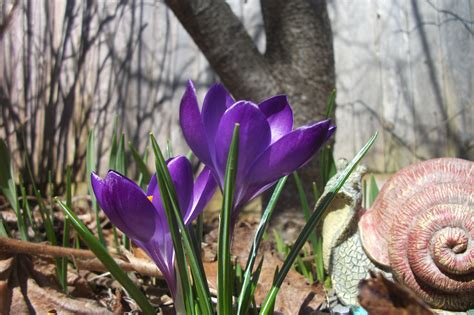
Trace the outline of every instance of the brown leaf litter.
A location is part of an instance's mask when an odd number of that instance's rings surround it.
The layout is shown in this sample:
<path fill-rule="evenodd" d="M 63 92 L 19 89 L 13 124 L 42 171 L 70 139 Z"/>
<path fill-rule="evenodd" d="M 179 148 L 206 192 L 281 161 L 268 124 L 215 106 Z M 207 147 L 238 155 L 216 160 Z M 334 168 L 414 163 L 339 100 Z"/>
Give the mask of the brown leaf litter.
<path fill-rule="evenodd" d="M 359 301 L 362 307 L 363 307 L 372 315 L 430 315 L 434 314 L 425 303 L 407 288 L 399 284 L 386 279 L 381 273 L 377 273 L 371 272 L 369 279 L 362 280 L 359 285 Z"/>

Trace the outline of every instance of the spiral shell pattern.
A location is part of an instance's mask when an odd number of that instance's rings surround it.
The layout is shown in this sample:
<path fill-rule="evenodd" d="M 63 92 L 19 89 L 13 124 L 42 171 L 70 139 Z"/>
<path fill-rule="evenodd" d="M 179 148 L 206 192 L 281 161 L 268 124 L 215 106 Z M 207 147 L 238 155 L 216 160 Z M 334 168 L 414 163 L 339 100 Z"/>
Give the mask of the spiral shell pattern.
<path fill-rule="evenodd" d="M 395 279 L 411 288 L 425 301 L 433 307 L 449 310 L 466 310 L 474 306 L 474 189 L 458 184 L 431 185 L 405 202 L 400 209 L 399 214 L 392 227 L 389 251 L 390 266 Z"/>
<path fill-rule="evenodd" d="M 375 235 L 383 235 L 383 240 L 374 246 L 364 242 L 364 248 L 369 256 L 382 257 L 383 263 L 387 261 L 395 279 L 409 287 L 432 307 L 448 310 L 466 310 L 474 307 L 474 163 L 458 159 L 438 159 L 416 164 L 397 173 L 384 187 L 373 208 L 369 209 L 370 214 L 359 223 L 359 229 L 364 229 L 360 235 L 370 235 L 369 227 L 374 232 L 371 237 Z"/>

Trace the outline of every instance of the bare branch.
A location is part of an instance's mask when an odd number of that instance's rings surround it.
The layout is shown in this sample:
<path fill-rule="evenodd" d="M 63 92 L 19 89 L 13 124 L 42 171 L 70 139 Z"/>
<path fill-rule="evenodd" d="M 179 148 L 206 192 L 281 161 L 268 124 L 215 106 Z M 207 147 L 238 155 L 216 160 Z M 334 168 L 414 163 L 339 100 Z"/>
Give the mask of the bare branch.
<path fill-rule="evenodd" d="M 12 254 L 23 254 L 39 256 L 46 258 L 67 257 L 73 257 L 75 262 L 80 268 L 97 271 L 107 271 L 106 267 L 97 259 L 93 252 L 86 250 L 62 247 L 23 241 L 8 238 L 0 237 L 0 252 Z M 143 259 L 135 258 L 131 262 L 127 262 L 115 257 L 114 258 L 119 267 L 127 272 L 134 271 L 144 275 L 163 278 L 163 276 L 156 266 L 156 265 Z"/>
<path fill-rule="evenodd" d="M 12 22 L 15 11 L 18 6 L 19 2 L 19 0 L 15 0 L 12 7 L 10 11 L 5 17 L 0 20 L 0 42 L 2 41 L 3 37 L 11 23 Z"/>

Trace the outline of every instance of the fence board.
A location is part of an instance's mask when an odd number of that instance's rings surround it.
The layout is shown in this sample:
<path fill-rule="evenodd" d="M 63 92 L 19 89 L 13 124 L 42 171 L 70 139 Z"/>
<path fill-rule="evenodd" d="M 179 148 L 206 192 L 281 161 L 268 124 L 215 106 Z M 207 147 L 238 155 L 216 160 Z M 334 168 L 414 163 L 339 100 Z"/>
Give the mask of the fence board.
<path fill-rule="evenodd" d="M 358 1 L 335 0 L 328 2 L 334 37 L 337 85 L 338 91 L 336 116 L 340 125 L 348 130 L 336 133 L 335 156 L 351 156 L 356 153 L 355 143 L 359 143 L 376 129 L 382 131 L 383 151 L 376 147 L 369 155 L 367 163 L 374 171 L 392 172 L 417 160 L 443 156 L 457 156 L 474 160 L 473 84 L 472 73 L 474 68 L 473 57 L 473 20 L 472 15 L 473 1 Z M 353 69 L 347 66 L 353 60 L 354 52 L 359 60 L 359 67 Z M 354 104 L 364 104 L 365 108 L 361 111 L 354 111 Z M 353 104 L 352 112 L 348 110 L 346 104 Z M 359 54 L 364 48 L 366 54 Z"/>
<path fill-rule="evenodd" d="M 82 23 L 86 6 L 85 2 L 77 3 L 69 16 L 65 1 L 43 2 L 30 1 L 31 39 L 27 34 L 28 19 L 23 2 L 5 39 L 0 45 L 0 85 L 12 103 L 10 107 L 2 107 L 0 126 L 0 136 L 7 136 L 14 148 L 19 145 L 14 123 L 24 122 L 29 136 L 27 146 L 35 161 L 44 168 L 49 162 L 44 159 L 44 143 L 58 142 L 50 154 L 57 167 L 55 172 L 60 178 L 65 164 L 74 163 L 83 157 L 86 127 L 93 127 L 97 130 L 98 150 L 102 158 L 102 170 L 106 167 L 107 153 L 114 117 L 118 117 L 119 124 L 131 141 L 143 149 L 148 139 L 148 132 L 153 131 L 163 145 L 169 139 L 177 153 L 185 153 L 187 149 L 178 127 L 178 107 L 186 79 L 195 80 L 201 100 L 208 85 L 217 79 L 189 36 L 162 2 L 136 1 L 103 1 L 91 2 L 98 6 L 92 12 L 91 36 L 103 26 L 87 53 L 84 63 L 76 78 L 77 62 L 81 50 Z M 336 69 L 337 104 L 336 115 L 339 127 L 336 135 L 335 156 L 350 158 L 376 130 L 381 131 L 379 140 L 365 161 L 373 171 L 391 172 L 417 160 L 441 156 L 458 156 L 474 160 L 474 81 L 472 77 L 474 49 L 473 28 L 474 0 L 385 1 L 381 0 L 327 0 L 333 32 Z M 265 50 L 265 38 L 258 0 L 228 0 L 230 4 L 256 42 L 260 52 Z M 58 73 L 59 84 L 55 86 L 50 72 L 56 61 L 54 52 L 62 52 L 65 56 Z M 70 38 L 65 38 L 64 27 L 71 21 Z M 31 71 L 29 81 L 24 78 L 24 68 L 28 64 Z M 75 91 L 75 100 L 66 98 L 71 91 Z M 113 17 L 108 23 L 101 24 L 108 16 Z"/>

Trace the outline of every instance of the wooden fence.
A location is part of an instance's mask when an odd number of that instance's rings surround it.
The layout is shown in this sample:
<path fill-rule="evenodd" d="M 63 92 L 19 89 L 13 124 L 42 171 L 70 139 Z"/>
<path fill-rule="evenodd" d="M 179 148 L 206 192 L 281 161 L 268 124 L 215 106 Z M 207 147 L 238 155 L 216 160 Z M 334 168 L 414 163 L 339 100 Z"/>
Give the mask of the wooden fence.
<path fill-rule="evenodd" d="M 77 173 L 82 173 L 87 131 L 93 127 L 99 140 L 98 147 L 104 171 L 114 120 L 126 134 L 129 140 L 143 150 L 150 131 L 154 132 L 163 145 L 169 138 L 176 153 L 184 153 L 187 149 L 177 126 L 179 102 L 186 79 L 194 79 L 201 98 L 208 85 L 217 79 L 203 56 L 163 2 L 142 0 L 77 2 L 73 5 L 66 1 L 20 1 L 14 10 L 15 0 L 0 3 L 0 15 L 4 18 L 13 10 L 11 25 L 0 44 L 0 137 L 7 137 L 10 145 L 17 152 L 29 150 L 36 176 L 45 176 L 45 170 L 51 168 L 60 182 L 65 164 L 73 164 Z M 352 157 L 373 132 L 380 130 L 379 140 L 366 161 L 370 168 L 379 172 L 391 172 L 416 160 L 440 156 L 457 156 L 474 159 L 473 57 L 474 53 L 473 26 L 474 0 L 412 1 L 328 0 L 328 8 L 332 23 L 334 41 L 337 84 L 337 130 L 335 150 L 336 156 Z M 227 1 L 242 20 L 262 51 L 266 46 L 258 0 Z"/>
<path fill-rule="evenodd" d="M 392 172 L 417 160 L 443 156 L 455 156 L 474 160 L 474 76 L 474 1 L 464 0 L 393 1 L 347 0 L 334 0 L 329 3 L 334 39 L 338 98 L 337 121 L 340 127 L 336 136 L 335 155 L 350 157 L 377 130 L 381 131 L 379 139 L 369 156 L 367 163 L 372 169 L 382 172 Z"/>

